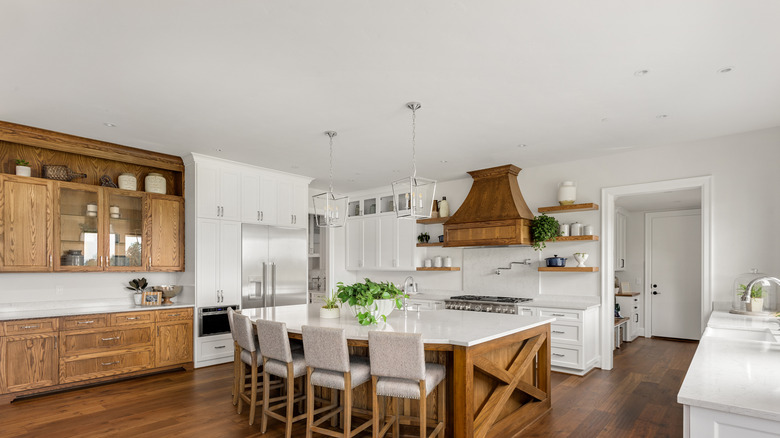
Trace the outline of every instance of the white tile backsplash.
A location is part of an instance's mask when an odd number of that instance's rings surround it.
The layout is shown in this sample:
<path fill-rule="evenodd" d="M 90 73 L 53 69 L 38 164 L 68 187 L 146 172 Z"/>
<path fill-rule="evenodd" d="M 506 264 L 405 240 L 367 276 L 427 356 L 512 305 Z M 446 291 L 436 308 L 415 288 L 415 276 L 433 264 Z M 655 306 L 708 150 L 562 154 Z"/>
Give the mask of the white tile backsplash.
<path fill-rule="evenodd" d="M 529 247 L 493 247 L 491 248 L 468 248 L 463 250 L 464 267 L 463 274 L 463 289 L 465 293 L 484 295 L 495 295 L 533 298 L 539 294 L 540 286 L 540 277 L 537 269 L 540 262 L 540 253 Z M 510 270 L 501 270 L 501 275 L 496 275 L 496 268 L 508 268 L 511 262 L 521 262 L 527 259 L 531 259 L 531 266 L 514 264 Z"/>

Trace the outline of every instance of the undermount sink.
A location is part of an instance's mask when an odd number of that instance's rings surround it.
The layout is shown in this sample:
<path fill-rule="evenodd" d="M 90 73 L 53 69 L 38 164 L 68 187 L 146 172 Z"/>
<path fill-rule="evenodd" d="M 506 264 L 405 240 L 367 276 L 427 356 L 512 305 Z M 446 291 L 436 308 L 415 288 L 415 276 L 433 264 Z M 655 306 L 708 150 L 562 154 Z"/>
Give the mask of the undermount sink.
<path fill-rule="evenodd" d="M 740 340 L 761 341 L 777 343 L 778 340 L 769 329 L 759 330 L 732 329 L 726 328 L 722 328 L 708 327 L 703 334 L 707 336 Z"/>

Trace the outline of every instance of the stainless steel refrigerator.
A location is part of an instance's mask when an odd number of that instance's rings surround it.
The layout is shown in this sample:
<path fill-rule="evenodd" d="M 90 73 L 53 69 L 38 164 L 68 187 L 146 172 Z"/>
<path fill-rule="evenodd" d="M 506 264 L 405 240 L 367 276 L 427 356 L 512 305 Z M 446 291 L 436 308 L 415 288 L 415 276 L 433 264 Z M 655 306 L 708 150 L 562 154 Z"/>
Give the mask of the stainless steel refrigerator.
<path fill-rule="evenodd" d="M 273 307 L 308 303 L 307 267 L 307 234 L 305 229 L 297 229 L 260 225 L 242 224 L 242 308 Z"/>

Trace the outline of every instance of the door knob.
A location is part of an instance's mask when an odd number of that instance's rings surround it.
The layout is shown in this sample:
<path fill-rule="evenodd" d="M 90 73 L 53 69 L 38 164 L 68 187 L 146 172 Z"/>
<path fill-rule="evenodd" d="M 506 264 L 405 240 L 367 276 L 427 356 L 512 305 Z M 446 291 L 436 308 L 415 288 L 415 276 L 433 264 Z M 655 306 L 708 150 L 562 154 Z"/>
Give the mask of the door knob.
<path fill-rule="evenodd" d="M 653 284 L 652 286 L 653 288 L 657 288 L 657 284 Z"/>
<path fill-rule="evenodd" d="M 656 291 L 653 291 L 652 293 L 653 295 L 657 295 L 660 293 Z"/>

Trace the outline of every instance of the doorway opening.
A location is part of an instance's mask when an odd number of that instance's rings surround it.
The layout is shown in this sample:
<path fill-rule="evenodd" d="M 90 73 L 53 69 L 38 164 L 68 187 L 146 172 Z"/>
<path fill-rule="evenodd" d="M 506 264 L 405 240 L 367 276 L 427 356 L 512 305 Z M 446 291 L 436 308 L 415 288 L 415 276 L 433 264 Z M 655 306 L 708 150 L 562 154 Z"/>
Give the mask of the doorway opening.
<path fill-rule="evenodd" d="M 615 303 L 621 304 L 621 315 L 632 318 L 627 329 L 630 339 L 640 336 L 653 336 L 686 339 L 698 339 L 705 326 L 711 307 L 711 177 L 707 176 L 616 187 L 602 189 L 602 308 L 602 369 L 611 370 L 614 338 L 613 331 Z"/>

